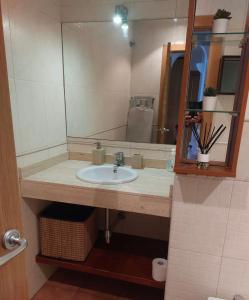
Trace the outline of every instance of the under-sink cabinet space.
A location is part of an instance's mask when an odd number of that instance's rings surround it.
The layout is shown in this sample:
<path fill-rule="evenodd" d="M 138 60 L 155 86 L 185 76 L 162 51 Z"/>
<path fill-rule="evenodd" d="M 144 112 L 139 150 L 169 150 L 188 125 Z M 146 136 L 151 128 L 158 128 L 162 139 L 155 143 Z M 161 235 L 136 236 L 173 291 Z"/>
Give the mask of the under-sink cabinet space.
<path fill-rule="evenodd" d="M 163 289 L 165 286 L 165 282 L 158 282 L 152 279 L 152 260 L 156 257 L 167 258 L 168 243 L 165 241 L 115 233 L 113 233 L 110 245 L 106 244 L 103 233 L 100 232 L 98 239 L 86 260 L 83 262 L 78 262 L 51 258 L 40 255 L 36 256 L 36 261 L 40 264 L 44 264 L 65 269 L 74 270 L 86 273 L 138 284 Z"/>

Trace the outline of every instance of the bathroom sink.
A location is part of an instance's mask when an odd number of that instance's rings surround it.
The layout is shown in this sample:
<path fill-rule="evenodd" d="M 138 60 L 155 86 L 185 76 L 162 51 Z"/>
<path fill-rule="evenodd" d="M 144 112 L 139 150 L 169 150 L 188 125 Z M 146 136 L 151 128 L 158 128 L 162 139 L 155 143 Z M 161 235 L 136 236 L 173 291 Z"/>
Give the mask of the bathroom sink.
<path fill-rule="evenodd" d="M 134 170 L 127 167 L 114 167 L 114 165 L 103 165 L 99 166 L 93 166 L 82 169 L 79 170 L 76 174 L 79 179 L 90 183 L 103 184 L 108 184 L 112 185 L 126 183 L 136 180 L 138 177 L 138 173 Z"/>

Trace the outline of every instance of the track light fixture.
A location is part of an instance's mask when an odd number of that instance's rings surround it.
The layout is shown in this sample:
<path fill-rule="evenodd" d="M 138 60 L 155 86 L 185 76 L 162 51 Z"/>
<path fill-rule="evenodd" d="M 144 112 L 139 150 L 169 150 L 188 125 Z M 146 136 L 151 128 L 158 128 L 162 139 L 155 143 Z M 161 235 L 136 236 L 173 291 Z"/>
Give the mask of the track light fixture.
<path fill-rule="evenodd" d="M 127 31 L 129 26 L 128 25 L 128 10 L 126 6 L 122 5 L 116 5 L 115 8 L 115 13 L 113 17 L 113 22 L 118 25 L 121 25 L 121 28 L 125 31 Z"/>

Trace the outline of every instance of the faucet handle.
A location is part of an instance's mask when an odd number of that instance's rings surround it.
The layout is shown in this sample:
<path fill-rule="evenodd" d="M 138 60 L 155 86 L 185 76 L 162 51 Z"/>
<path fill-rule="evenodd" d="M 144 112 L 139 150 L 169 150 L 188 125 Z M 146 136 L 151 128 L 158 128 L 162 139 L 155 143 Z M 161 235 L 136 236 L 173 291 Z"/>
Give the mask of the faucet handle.
<path fill-rule="evenodd" d="M 122 152 L 118 152 L 116 153 L 115 154 L 115 163 L 120 166 L 124 165 L 124 153 Z"/>
<path fill-rule="evenodd" d="M 118 152 L 115 154 L 116 158 L 121 159 L 123 159 L 124 155 L 124 153 L 122 152 Z"/>

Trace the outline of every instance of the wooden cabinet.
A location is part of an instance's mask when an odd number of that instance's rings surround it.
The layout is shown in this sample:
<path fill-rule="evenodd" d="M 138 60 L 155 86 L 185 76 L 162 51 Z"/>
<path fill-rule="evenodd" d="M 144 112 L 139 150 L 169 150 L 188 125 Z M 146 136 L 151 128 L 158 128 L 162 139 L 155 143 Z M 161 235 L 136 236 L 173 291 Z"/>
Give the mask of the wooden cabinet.
<path fill-rule="evenodd" d="M 189 0 L 189 15 L 182 85 L 179 112 L 179 116 L 175 172 L 179 174 L 192 174 L 209 176 L 236 177 L 236 170 L 241 139 L 249 87 L 249 45 L 248 40 L 249 24 L 248 17 L 244 30 L 237 32 L 232 31 L 221 34 L 212 33 L 212 16 L 196 16 L 196 0 Z M 208 131 L 219 128 L 222 123 L 225 127 L 225 130 L 210 151 L 210 160 L 208 168 L 197 167 L 197 155 L 200 150 L 200 143 L 198 144 L 193 133 L 193 126 L 195 127 L 200 139 L 204 144 Z M 224 62 L 224 56 L 237 56 L 236 64 L 237 72 L 235 86 L 235 94 L 225 94 L 218 88 L 220 87 L 222 62 Z M 206 111 L 202 106 L 203 94 L 204 89 L 209 86 L 216 88 L 218 93 L 217 97 L 218 101 L 214 109 Z M 228 83 L 233 78 L 228 75 L 227 79 Z"/>

